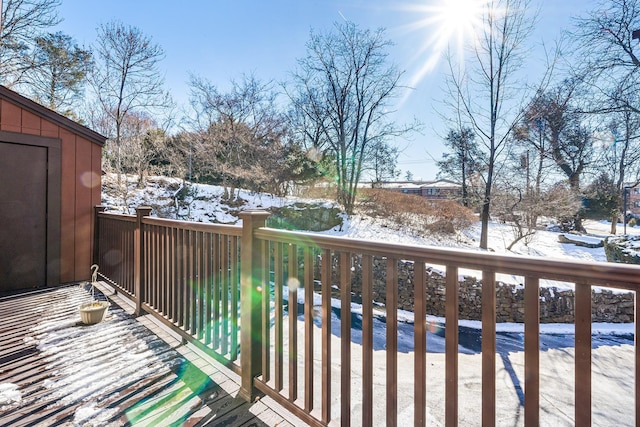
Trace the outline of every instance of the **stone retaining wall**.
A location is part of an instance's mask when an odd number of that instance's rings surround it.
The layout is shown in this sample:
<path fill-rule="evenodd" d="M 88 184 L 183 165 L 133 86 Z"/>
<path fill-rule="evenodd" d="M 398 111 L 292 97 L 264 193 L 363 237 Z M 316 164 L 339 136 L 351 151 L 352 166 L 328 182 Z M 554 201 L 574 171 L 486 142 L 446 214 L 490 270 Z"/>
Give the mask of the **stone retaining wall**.
<path fill-rule="evenodd" d="M 604 289 L 594 289 L 592 293 L 592 321 L 597 322 L 623 323 L 634 322 L 634 292 L 622 293 Z M 574 319 L 574 291 L 570 289 L 559 289 L 555 287 L 540 287 L 540 323 L 572 323 Z M 496 293 L 497 307 L 496 312 L 497 322 L 523 322 L 525 309 L 524 300 L 524 289 L 522 285 L 498 283 Z M 482 281 L 474 277 L 464 276 L 459 285 L 459 319 L 481 320 L 482 310 Z M 428 267 L 426 271 L 426 283 L 427 287 L 426 300 L 428 314 L 445 317 L 445 277 L 438 271 Z M 414 310 L 414 262 L 399 261 L 399 273 L 398 308 L 410 311 Z M 386 303 L 386 260 L 374 257 L 374 271 L 373 300 L 382 304 Z M 354 256 L 352 260 L 352 293 L 355 301 L 361 301 L 361 279 L 362 269 L 360 256 Z M 339 284 L 338 261 L 334 256 L 332 283 Z"/>

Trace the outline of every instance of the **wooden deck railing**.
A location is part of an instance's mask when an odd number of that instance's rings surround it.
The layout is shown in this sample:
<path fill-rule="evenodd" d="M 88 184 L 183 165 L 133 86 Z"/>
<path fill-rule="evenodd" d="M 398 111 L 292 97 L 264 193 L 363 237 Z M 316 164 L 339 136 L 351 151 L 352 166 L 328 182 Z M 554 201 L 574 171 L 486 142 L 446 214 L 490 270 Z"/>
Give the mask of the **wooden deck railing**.
<path fill-rule="evenodd" d="M 414 426 L 425 426 L 427 417 L 427 374 L 426 269 L 416 266 L 441 266 L 446 273 L 445 368 L 444 415 L 447 426 L 456 426 L 459 418 L 458 352 L 459 274 L 462 269 L 474 270 L 482 274 L 482 366 L 481 417 L 483 426 L 496 425 L 496 274 L 520 276 L 525 289 L 524 354 L 524 425 L 535 426 L 540 424 L 540 281 L 551 280 L 571 283 L 575 288 L 575 425 L 591 425 L 592 409 L 591 287 L 598 286 L 635 291 L 640 290 L 640 270 L 637 266 L 562 261 L 441 248 L 389 244 L 305 233 L 265 229 L 266 212 L 242 213 L 243 228 L 147 218 L 141 210 L 133 226 L 139 238 L 131 240 L 132 218 L 97 212 L 97 253 L 102 272 L 129 291 L 132 265 L 137 286 L 133 293 L 140 310 L 150 312 L 232 365 L 242 376 L 241 396 L 251 400 L 257 391 L 269 395 L 310 425 L 324 425 L 337 420 L 341 425 L 382 423 L 376 416 L 381 405 L 388 426 L 398 425 L 400 383 L 410 380 L 413 385 L 410 404 Z M 414 262 L 413 379 L 398 378 L 398 330 L 397 309 L 400 260 Z M 374 321 L 378 311 L 373 299 L 374 262 L 386 265 L 385 350 L 383 380 L 374 373 L 378 352 L 374 347 Z M 361 259 L 358 271 L 362 305 L 360 346 L 352 344 L 352 277 L 355 271 L 354 258 Z M 636 425 L 640 417 L 640 381 L 634 380 Z M 640 368 L 640 354 L 635 350 L 635 369 Z M 225 346 L 219 342 L 230 335 L 231 339 Z M 105 267 L 116 258 L 123 261 Z M 130 253 L 140 261 L 131 262 Z M 114 258 L 112 251 L 124 254 Z M 640 332 L 636 321 L 635 336 Z"/>
<path fill-rule="evenodd" d="M 194 343 L 236 371 L 240 372 L 239 356 L 240 318 L 239 243 L 242 229 L 237 227 L 160 219 L 149 217 L 150 208 L 138 208 L 136 216 L 105 213 L 103 208 L 96 208 L 96 228 L 95 261 L 100 267 L 100 272 L 120 291 L 132 298 L 136 304 L 136 313 L 148 312 L 178 332 L 185 339 Z"/>

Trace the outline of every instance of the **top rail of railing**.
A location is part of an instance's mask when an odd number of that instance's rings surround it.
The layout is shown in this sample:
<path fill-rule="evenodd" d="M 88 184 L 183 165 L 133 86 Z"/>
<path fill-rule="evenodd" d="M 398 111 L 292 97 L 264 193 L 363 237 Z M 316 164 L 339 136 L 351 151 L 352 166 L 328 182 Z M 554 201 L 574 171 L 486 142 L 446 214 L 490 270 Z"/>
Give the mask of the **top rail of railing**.
<path fill-rule="evenodd" d="M 329 236 L 312 233 L 278 230 L 267 228 L 261 228 L 254 233 L 256 238 L 270 241 L 329 249 L 340 252 L 364 253 L 375 256 L 405 259 L 423 259 L 427 262 L 437 265 L 445 265 L 482 271 L 536 277 L 542 279 L 562 281 L 636 291 L 640 289 L 640 266 L 600 262 L 591 262 L 564 260 L 518 255 L 507 255 L 471 250 L 396 244 L 361 240 L 336 236 Z"/>
<path fill-rule="evenodd" d="M 242 233 L 242 226 L 237 225 L 219 224 L 205 223 L 181 220 L 161 218 L 147 216 L 142 219 L 143 224 L 154 225 L 159 226 L 176 228 L 193 231 L 215 233 L 232 236 L 240 237 Z M 100 217 L 116 219 L 128 222 L 136 222 L 136 216 L 132 215 L 113 212 L 99 212 L 98 214 Z"/>

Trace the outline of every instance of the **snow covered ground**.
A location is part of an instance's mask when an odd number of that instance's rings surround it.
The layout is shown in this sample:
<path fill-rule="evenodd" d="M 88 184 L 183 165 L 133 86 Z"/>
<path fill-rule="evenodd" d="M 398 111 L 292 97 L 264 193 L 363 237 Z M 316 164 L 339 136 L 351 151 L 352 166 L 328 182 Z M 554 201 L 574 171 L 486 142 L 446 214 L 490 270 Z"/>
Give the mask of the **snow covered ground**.
<path fill-rule="evenodd" d="M 469 249 L 477 248 L 480 236 L 480 227 L 479 223 L 454 235 L 434 235 L 423 237 L 402 229 L 397 230 L 381 224 L 371 218 L 359 215 L 344 219 L 344 226 L 323 232 L 325 234 L 402 244 L 413 244 L 434 246 L 459 247 Z M 135 187 L 135 182 L 132 177 L 126 197 L 127 207 L 123 203 L 124 197 L 113 191 L 103 191 L 102 203 L 110 209 L 133 214 L 136 206 L 148 205 L 169 208 L 174 206 L 174 196 L 184 184 L 178 179 L 162 177 L 150 177 L 146 187 L 139 189 Z M 586 261 L 606 261 L 603 248 L 591 249 L 569 244 L 563 244 L 558 241 L 558 232 L 539 230 L 527 244 L 522 241 L 515 245 L 510 253 L 561 259 L 576 259 Z M 232 212 L 240 208 L 230 208 L 220 200 L 224 189 L 219 186 L 200 184 L 192 184 L 191 194 L 188 198 L 191 202 L 189 208 L 180 209 L 181 218 L 199 222 L 208 222 L 242 224 Z M 240 209 L 266 209 L 291 205 L 300 201 L 332 206 L 332 202 L 319 199 L 304 199 L 297 197 L 279 197 L 268 194 L 250 192 L 241 189 L 238 194 L 245 202 Z M 489 232 L 489 248 L 496 253 L 508 253 L 506 248 L 514 239 L 513 230 L 508 224 L 490 223 Z M 610 222 L 586 220 L 584 224 L 588 235 L 581 238 L 592 242 L 609 236 Z M 640 235 L 640 227 L 628 227 L 627 234 Z M 115 181 L 115 176 L 107 174 L 104 179 L 107 183 Z M 618 234 L 622 233 L 622 224 L 618 224 Z"/>

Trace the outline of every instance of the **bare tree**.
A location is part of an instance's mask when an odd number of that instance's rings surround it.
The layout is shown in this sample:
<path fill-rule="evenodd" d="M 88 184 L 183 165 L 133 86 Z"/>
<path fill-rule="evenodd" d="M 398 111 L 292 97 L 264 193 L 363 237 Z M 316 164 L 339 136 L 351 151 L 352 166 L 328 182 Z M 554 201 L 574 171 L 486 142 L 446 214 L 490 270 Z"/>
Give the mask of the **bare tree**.
<path fill-rule="evenodd" d="M 155 109 L 167 107 L 170 103 L 169 95 L 163 90 L 164 81 L 158 66 L 164 55 L 162 48 L 149 37 L 144 35 L 138 28 L 125 25 L 119 22 L 111 22 L 98 28 L 98 39 L 94 54 L 95 64 L 90 80 L 101 111 L 110 119 L 111 125 L 107 135 L 116 146 L 116 166 L 119 184 L 121 180 L 121 149 L 123 125 L 129 114 L 149 112 Z"/>
<path fill-rule="evenodd" d="M 595 144 L 600 143 L 600 155 L 596 161 L 599 170 L 611 177 L 613 193 L 609 196 L 615 201 L 615 208 L 611 213 L 611 234 L 616 234 L 616 225 L 621 212 L 625 216 L 623 204 L 623 194 L 626 186 L 635 187 L 640 181 L 640 114 L 629 108 L 621 111 L 608 114 L 609 122 L 605 131 L 597 134 L 598 140 Z M 629 104 L 639 102 L 635 100 L 628 100 Z M 634 92 L 630 97 L 638 97 Z"/>
<path fill-rule="evenodd" d="M 574 61 L 577 65 L 574 69 L 575 76 L 589 85 L 592 97 L 590 102 L 583 107 L 584 111 L 592 113 L 606 113 L 629 109 L 640 114 L 639 98 L 629 98 L 626 94 L 637 91 L 640 77 L 640 45 L 633 38 L 633 30 L 640 30 L 640 2 L 636 0 L 600 0 L 592 12 L 586 17 L 577 19 L 576 29 L 572 34 L 577 46 L 576 55 L 579 60 Z"/>
<path fill-rule="evenodd" d="M 326 33 L 312 33 L 307 44 L 307 56 L 299 60 L 299 69 L 292 74 L 294 87 L 290 95 L 297 111 L 301 113 L 303 118 L 299 123 L 303 128 L 300 132 L 315 144 L 315 148 L 334 159 L 338 190 L 337 199 L 349 214 L 353 213 L 359 179 L 369 161 L 375 159 L 370 150 L 375 147 L 382 148 L 387 144 L 389 138 L 402 135 L 412 130 L 412 126 L 399 127 L 388 119 L 393 111 L 390 104 L 400 88 L 400 80 L 402 73 L 393 66 L 387 64 L 387 50 L 391 43 L 384 36 L 384 30 L 361 30 L 352 22 L 336 23 L 333 31 Z"/>
<path fill-rule="evenodd" d="M 595 8 L 585 17 L 577 19 L 576 29 L 572 34 L 579 47 L 576 53 L 580 58 L 573 72 L 588 86 L 591 96 L 583 106 L 582 110 L 596 115 L 601 123 L 608 123 L 597 134 L 597 138 L 602 147 L 597 166 L 613 180 L 618 209 L 612 212 L 612 222 L 611 233 L 615 234 L 618 214 L 622 209 L 622 194 L 626 184 L 637 183 L 640 158 L 638 154 L 638 132 L 640 109 L 640 97 L 636 96 L 640 89 L 640 48 L 638 40 L 634 40 L 634 32 L 640 29 L 640 2 L 636 0 L 611 0 L 597 2 Z"/>
<path fill-rule="evenodd" d="M 515 81 L 516 72 L 523 63 L 524 43 L 533 25 L 533 19 L 528 14 L 530 0 L 495 0 L 484 4 L 481 29 L 471 48 L 471 60 L 457 70 L 451 58 L 448 62 L 451 70 L 449 91 L 454 99 L 461 103 L 461 113 L 477 135 L 478 142 L 482 145 L 486 162 L 483 175 L 484 193 L 481 211 L 481 230 L 480 247 L 486 249 L 488 245 L 488 224 L 490 216 L 492 193 L 495 176 L 500 165 L 499 159 L 508 145 L 512 130 L 520 119 L 521 112 L 518 103 L 512 99 L 522 90 L 523 86 Z M 459 106 L 454 104 L 455 111 L 459 113 Z"/>
<path fill-rule="evenodd" d="M 142 187 L 145 182 L 145 177 L 151 168 L 152 163 L 157 161 L 161 158 L 160 152 L 165 144 L 166 134 L 149 115 L 141 113 L 132 113 L 127 115 L 123 123 L 122 148 L 122 165 L 124 173 L 131 173 L 138 176 L 138 188 Z"/>
<path fill-rule="evenodd" d="M 225 93 L 219 91 L 217 87 L 207 80 L 195 76 L 191 78 L 191 106 L 196 114 L 192 144 L 194 160 L 197 164 L 198 173 L 208 175 L 211 179 L 221 182 L 225 189 L 225 197 L 235 199 L 235 190 L 241 186 L 252 190 L 259 191 L 271 188 L 277 170 L 284 167 L 284 158 L 288 148 L 284 136 L 287 132 L 285 115 L 278 109 L 276 102 L 277 95 L 271 82 L 262 82 L 253 75 L 245 76 L 241 81 L 232 81 L 231 90 Z"/>
<path fill-rule="evenodd" d="M 37 37 L 41 35 L 43 31 L 57 24 L 61 21 L 57 13 L 57 7 L 61 4 L 61 0 L 0 0 L 0 84 L 10 87 L 14 85 L 19 84 L 25 72 L 32 68 L 33 64 L 30 60 L 29 53 Z"/>
<path fill-rule="evenodd" d="M 543 186 L 540 192 L 536 194 L 522 190 L 522 177 L 513 167 L 510 170 L 498 176 L 494 198 L 494 213 L 504 221 L 510 225 L 513 231 L 513 240 L 507 243 L 506 249 L 511 251 L 518 242 L 523 242 L 526 246 L 532 241 L 538 229 L 535 219 L 543 215 L 554 218 L 571 218 L 576 211 L 580 209 L 581 199 L 564 181 L 550 186 Z"/>

